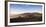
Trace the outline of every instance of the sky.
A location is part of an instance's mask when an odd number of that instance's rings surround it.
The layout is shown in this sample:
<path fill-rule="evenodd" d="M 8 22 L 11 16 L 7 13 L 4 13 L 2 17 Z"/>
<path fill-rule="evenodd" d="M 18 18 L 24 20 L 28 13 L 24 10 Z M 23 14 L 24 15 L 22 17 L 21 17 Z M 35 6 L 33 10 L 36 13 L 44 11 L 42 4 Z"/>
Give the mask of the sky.
<path fill-rule="evenodd" d="M 16 14 L 27 13 L 31 13 L 36 12 L 41 13 L 42 9 L 42 5 L 33 5 L 21 4 L 10 4 L 10 14 Z"/>

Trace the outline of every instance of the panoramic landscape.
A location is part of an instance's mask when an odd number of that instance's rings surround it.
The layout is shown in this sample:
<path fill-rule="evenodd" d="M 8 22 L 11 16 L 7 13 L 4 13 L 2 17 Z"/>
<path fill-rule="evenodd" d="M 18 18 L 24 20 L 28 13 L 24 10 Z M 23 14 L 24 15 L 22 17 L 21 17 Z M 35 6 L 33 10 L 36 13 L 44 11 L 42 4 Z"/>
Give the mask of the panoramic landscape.
<path fill-rule="evenodd" d="M 9 12 L 10 16 L 10 21 L 11 23 L 16 22 L 35 22 L 42 21 L 42 6 L 40 5 L 34 5 L 22 4 L 10 4 L 10 14 Z"/>

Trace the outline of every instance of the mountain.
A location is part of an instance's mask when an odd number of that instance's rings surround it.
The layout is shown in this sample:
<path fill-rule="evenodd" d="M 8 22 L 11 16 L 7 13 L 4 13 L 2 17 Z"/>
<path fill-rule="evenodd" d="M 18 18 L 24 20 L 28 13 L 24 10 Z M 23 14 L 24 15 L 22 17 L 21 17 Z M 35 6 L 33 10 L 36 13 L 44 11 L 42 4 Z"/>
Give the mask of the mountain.
<path fill-rule="evenodd" d="M 10 19 L 15 18 L 20 18 L 18 17 L 25 18 L 30 18 L 35 16 L 38 17 L 36 16 L 41 16 L 43 14 L 39 13 L 22 13 L 24 14 L 15 15 L 9 16 L 12 18 Z"/>

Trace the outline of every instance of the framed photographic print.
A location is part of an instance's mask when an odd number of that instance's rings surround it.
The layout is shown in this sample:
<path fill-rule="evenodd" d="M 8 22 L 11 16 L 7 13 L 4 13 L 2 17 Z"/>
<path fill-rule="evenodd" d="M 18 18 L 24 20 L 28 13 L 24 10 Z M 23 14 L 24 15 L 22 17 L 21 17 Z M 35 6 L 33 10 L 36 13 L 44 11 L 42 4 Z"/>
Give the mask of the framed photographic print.
<path fill-rule="evenodd" d="M 7 25 L 31 25 L 40 24 L 44 24 L 45 23 L 44 19 L 45 21 L 45 15 L 44 17 L 45 13 L 45 6 L 44 8 L 45 4 L 46 3 L 36 2 L 29 2 L 19 1 L 15 1 L 13 2 L 12 0 L 11 2 L 7 2 L 6 4 L 5 11 L 6 15 L 5 13 L 5 18 Z"/>

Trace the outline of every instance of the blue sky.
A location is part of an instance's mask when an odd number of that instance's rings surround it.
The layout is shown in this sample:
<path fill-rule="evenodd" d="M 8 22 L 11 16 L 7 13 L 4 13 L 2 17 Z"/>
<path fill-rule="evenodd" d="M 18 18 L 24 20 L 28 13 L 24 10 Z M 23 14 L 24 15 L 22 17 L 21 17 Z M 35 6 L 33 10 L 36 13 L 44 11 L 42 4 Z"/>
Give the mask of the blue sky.
<path fill-rule="evenodd" d="M 13 13 L 18 14 L 27 12 L 28 14 L 28 12 L 31 13 L 36 12 L 41 13 L 42 9 L 42 5 L 32 5 L 20 4 L 10 4 L 10 10 L 11 14 L 15 14 Z"/>

